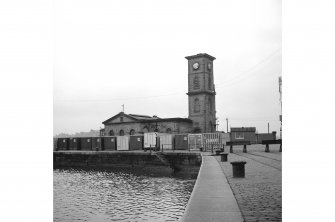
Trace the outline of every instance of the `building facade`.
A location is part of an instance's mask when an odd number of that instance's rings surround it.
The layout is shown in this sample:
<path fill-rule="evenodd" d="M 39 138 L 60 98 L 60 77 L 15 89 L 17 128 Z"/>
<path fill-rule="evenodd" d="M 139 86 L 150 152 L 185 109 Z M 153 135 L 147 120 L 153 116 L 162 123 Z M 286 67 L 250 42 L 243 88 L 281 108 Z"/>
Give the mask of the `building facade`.
<path fill-rule="evenodd" d="M 103 122 L 105 128 L 101 131 L 101 135 L 109 136 L 141 134 L 147 132 L 176 133 L 210 133 L 216 131 L 216 116 L 215 95 L 216 95 L 214 83 L 213 66 L 214 57 L 204 53 L 186 57 L 185 57 L 188 61 L 188 103 L 189 118 L 160 118 L 156 116 L 151 117 L 146 115 L 128 114 L 121 112 Z"/>
<path fill-rule="evenodd" d="M 184 133 L 189 132 L 192 127 L 192 120 L 185 118 L 160 118 L 156 116 L 150 117 L 150 116 L 131 114 L 125 114 L 124 112 L 120 112 L 120 113 L 103 122 L 105 126 L 103 135 L 108 136 L 118 136 L 129 135 L 142 134 L 148 132 L 174 133 Z"/>

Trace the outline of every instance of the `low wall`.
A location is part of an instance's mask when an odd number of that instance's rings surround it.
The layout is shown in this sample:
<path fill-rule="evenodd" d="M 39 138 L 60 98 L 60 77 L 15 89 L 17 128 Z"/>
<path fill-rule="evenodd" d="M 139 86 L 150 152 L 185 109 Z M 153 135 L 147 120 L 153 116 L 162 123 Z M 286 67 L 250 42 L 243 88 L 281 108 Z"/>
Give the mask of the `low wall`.
<path fill-rule="evenodd" d="M 89 167 L 93 168 L 98 167 L 102 167 L 113 168 L 120 167 L 147 168 L 171 168 L 163 163 L 159 159 L 154 153 L 146 152 L 142 152 L 102 151 L 97 152 L 93 151 L 53 151 L 53 162 L 54 168 L 69 167 Z M 182 171 L 189 171 L 198 172 L 199 168 L 201 164 L 201 153 L 179 153 L 164 153 L 164 156 L 169 162 L 172 166 L 176 167 Z"/>

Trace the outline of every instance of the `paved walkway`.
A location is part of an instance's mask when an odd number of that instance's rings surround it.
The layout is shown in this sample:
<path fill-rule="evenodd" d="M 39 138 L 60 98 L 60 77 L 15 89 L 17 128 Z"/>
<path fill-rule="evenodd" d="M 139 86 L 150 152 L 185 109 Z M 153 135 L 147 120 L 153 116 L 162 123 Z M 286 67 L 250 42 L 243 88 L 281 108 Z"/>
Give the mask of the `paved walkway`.
<path fill-rule="evenodd" d="M 232 191 L 219 165 L 214 156 L 209 156 L 202 152 L 202 164 L 199 172 L 198 177 L 183 217 L 180 221 L 185 222 L 223 222 L 242 222 L 243 220 L 240 210 Z"/>
<path fill-rule="evenodd" d="M 234 153 L 229 153 L 228 158 L 228 162 L 220 162 L 220 156 L 215 157 L 220 165 L 232 189 L 245 221 L 248 222 L 282 221 L 282 189 L 281 158 L 281 154 L 278 150 L 279 146 L 270 146 L 270 153 L 264 153 L 264 147 L 248 147 L 248 153 L 242 153 L 242 147 L 234 148 Z M 232 178 L 232 167 L 230 163 L 233 161 L 246 161 L 245 170 L 245 178 Z"/>

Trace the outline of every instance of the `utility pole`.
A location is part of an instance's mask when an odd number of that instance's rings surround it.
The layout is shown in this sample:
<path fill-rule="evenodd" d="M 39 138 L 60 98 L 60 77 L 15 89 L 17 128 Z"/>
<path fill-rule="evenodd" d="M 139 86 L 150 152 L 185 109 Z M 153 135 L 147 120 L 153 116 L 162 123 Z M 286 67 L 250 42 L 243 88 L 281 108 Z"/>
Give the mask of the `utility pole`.
<path fill-rule="evenodd" d="M 280 115 L 279 117 L 281 125 L 280 126 L 280 139 L 282 139 L 282 78 L 280 75 L 279 80 L 279 87 L 280 99 L 279 97 L 281 112 L 280 110 Z"/>
<path fill-rule="evenodd" d="M 122 112 L 124 112 L 124 104 L 122 104 Z"/>
<path fill-rule="evenodd" d="M 268 123 L 268 134 L 269 132 L 269 121 Z"/>
<path fill-rule="evenodd" d="M 228 118 L 226 118 L 227 126 L 227 134 L 228 132 Z"/>

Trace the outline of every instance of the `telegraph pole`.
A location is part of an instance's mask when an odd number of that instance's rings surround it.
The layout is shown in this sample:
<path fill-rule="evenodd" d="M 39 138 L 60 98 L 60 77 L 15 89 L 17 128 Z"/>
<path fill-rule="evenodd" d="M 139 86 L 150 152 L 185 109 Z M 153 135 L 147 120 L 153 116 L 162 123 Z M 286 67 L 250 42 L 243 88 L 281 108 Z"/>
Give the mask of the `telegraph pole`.
<path fill-rule="evenodd" d="M 280 99 L 279 97 L 281 112 L 280 110 L 280 115 L 279 117 L 281 125 L 280 126 L 280 139 L 282 139 L 282 78 L 280 75 L 279 80 L 279 87 Z"/>
<path fill-rule="evenodd" d="M 268 134 L 269 132 L 269 121 L 268 123 Z"/>

